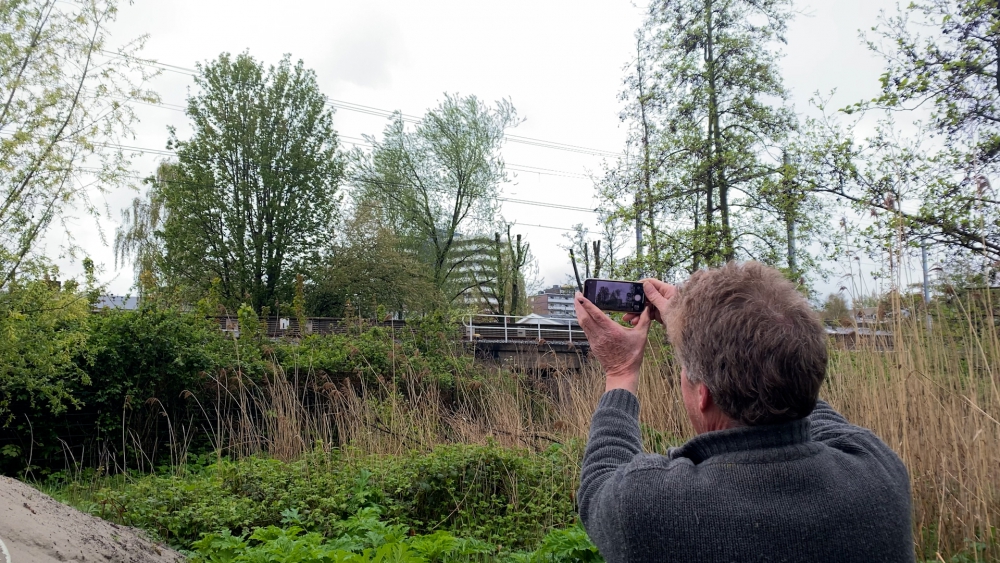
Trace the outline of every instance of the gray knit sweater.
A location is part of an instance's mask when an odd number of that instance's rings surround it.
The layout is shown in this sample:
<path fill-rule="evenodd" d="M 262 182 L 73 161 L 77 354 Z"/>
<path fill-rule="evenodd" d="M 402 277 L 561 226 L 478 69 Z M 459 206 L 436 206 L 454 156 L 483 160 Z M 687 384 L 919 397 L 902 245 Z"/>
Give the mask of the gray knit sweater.
<path fill-rule="evenodd" d="M 739 428 L 702 434 L 663 455 L 642 454 L 637 397 L 625 390 L 605 392 L 593 417 L 578 496 L 580 515 L 589 535 L 609 563 L 626 562 L 913 562 L 915 557 L 911 525 L 911 503 L 907 470 L 899 458 L 869 430 L 852 425 L 822 400 L 808 418 L 780 425 Z"/>

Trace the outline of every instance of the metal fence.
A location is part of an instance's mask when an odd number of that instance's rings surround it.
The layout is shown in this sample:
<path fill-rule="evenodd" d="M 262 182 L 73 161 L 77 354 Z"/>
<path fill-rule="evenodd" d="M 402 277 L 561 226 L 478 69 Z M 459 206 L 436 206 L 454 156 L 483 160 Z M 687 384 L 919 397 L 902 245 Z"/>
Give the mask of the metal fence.
<path fill-rule="evenodd" d="M 462 339 L 471 342 L 477 341 L 507 343 L 553 343 L 583 345 L 587 345 L 587 338 L 580 326 L 574 320 L 565 324 L 551 324 L 544 322 L 534 322 L 536 318 L 512 316 L 479 314 L 462 317 Z"/>

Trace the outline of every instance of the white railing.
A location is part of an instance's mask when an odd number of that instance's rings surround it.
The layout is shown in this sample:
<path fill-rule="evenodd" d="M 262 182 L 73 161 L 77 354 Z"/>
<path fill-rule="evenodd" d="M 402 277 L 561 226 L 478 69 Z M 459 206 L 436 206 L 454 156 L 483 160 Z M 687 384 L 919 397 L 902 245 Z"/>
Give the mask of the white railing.
<path fill-rule="evenodd" d="M 560 324 L 544 324 L 525 317 L 500 315 L 476 314 L 462 317 L 463 339 L 469 341 L 480 341 L 522 343 L 552 343 L 587 344 L 587 337 L 574 319 L 572 323 Z"/>

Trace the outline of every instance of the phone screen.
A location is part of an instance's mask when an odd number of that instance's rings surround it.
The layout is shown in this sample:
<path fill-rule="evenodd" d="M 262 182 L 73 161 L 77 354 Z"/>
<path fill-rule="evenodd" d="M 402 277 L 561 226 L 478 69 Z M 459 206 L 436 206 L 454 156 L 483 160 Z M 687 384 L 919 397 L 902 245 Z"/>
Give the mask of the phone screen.
<path fill-rule="evenodd" d="M 642 283 L 638 282 L 597 279 L 587 279 L 584 286 L 584 296 L 602 310 L 607 311 L 630 312 L 641 312 L 645 306 L 645 298 Z"/>

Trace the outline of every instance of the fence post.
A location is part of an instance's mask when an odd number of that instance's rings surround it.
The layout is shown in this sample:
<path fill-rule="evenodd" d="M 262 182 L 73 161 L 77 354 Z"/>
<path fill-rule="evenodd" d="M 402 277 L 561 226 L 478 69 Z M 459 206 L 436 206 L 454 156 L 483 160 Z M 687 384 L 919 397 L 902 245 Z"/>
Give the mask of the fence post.
<path fill-rule="evenodd" d="M 541 336 L 541 325 L 540 323 L 536 325 L 538 334 L 538 339 L 539 343 L 542 339 Z"/>
<path fill-rule="evenodd" d="M 508 317 L 504 315 L 504 341 L 505 343 L 509 341 L 508 330 Z"/>

